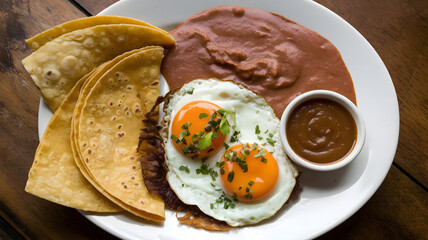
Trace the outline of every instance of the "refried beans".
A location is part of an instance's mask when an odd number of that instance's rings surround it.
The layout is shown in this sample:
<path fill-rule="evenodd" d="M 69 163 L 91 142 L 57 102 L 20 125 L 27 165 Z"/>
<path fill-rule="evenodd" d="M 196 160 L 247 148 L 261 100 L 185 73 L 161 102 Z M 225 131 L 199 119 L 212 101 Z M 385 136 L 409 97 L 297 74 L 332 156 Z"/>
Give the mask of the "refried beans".
<path fill-rule="evenodd" d="M 352 80 L 339 52 L 332 43 L 317 33 L 279 15 L 262 10 L 251 9 L 235 6 L 222 6 L 209 9 L 192 16 L 181 23 L 171 34 L 176 38 L 176 46 L 168 51 L 163 61 L 161 70 L 171 90 L 178 89 L 184 84 L 195 79 L 216 77 L 225 80 L 229 80 L 242 85 L 264 97 L 273 108 L 277 116 L 280 116 L 289 102 L 299 95 L 310 90 L 323 89 L 335 91 L 345 96 L 356 104 L 356 98 Z"/>

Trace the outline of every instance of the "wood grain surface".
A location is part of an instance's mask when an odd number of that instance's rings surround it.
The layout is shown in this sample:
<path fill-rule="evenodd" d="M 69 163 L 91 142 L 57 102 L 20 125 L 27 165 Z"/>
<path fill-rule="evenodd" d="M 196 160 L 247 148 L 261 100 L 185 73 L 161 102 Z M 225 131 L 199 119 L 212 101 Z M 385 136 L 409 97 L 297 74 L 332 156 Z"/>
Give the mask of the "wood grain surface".
<path fill-rule="evenodd" d="M 362 0 L 317 0 L 317 2 L 335 12 L 352 25 L 369 41 L 381 57 L 389 71 L 396 89 L 400 108 L 400 138 L 394 163 L 381 187 L 363 207 L 346 221 L 321 237 L 321 239 L 428 239 L 428 130 L 428 0 L 384 0 L 380 1 Z M 116 239 L 91 223 L 76 210 L 64 207 L 33 196 L 25 192 L 24 188 L 38 143 L 37 118 L 40 92 L 22 66 L 21 60 L 31 52 L 23 40 L 51 27 L 69 20 L 96 14 L 116 0 L 77 0 L 73 1 L 65 0 L 0 0 L 0 177 L 0 239 Z"/>

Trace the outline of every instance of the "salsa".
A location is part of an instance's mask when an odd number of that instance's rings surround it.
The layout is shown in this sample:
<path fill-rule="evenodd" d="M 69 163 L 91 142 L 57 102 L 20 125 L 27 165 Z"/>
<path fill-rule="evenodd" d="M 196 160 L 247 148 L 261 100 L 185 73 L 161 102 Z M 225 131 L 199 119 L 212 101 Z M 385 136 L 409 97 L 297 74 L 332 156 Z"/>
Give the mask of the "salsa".
<path fill-rule="evenodd" d="M 296 154 L 308 161 L 319 164 L 330 164 L 341 160 L 351 152 L 357 140 L 357 129 L 355 121 L 351 114 L 345 107 L 334 101 L 326 99 L 313 99 L 304 102 L 297 106 L 291 113 L 286 124 L 286 136 L 290 146 Z"/>

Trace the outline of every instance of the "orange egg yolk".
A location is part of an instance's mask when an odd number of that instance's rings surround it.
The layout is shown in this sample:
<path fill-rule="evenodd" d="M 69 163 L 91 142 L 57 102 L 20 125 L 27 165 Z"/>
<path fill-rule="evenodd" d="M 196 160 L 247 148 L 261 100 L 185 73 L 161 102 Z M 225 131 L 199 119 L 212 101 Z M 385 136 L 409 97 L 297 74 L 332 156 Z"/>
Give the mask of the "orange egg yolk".
<path fill-rule="evenodd" d="M 267 196 L 275 186 L 278 178 L 278 164 L 272 155 L 265 149 L 260 147 L 256 144 L 253 145 L 249 144 L 240 144 L 231 147 L 227 150 L 220 161 L 220 174 L 224 187 L 229 194 L 240 201 L 254 201 L 259 200 Z"/>
<path fill-rule="evenodd" d="M 194 159 L 199 159 L 204 160 L 215 153 L 222 148 L 225 140 L 225 135 L 222 134 L 218 127 L 212 127 L 210 120 L 214 121 L 218 123 L 221 119 L 219 114 L 215 112 L 221 108 L 219 106 L 213 103 L 205 101 L 195 101 L 187 104 L 180 109 L 175 116 L 171 128 L 171 137 L 175 147 L 182 155 L 190 157 Z M 205 143 L 206 148 L 201 149 L 201 141 L 207 134 L 211 135 L 210 139 L 211 143 L 209 146 Z"/>

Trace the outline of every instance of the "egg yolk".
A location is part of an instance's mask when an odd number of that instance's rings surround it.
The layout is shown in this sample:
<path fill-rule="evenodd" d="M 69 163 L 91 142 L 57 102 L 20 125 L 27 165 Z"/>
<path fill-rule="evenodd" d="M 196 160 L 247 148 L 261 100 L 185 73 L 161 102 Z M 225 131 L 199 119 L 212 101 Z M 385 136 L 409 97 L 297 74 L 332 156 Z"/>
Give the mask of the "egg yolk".
<path fill-rule="evenodd" d="M 267 196 L 275 186 L 278 178 L 278 164 L 272 155 L 265 149 L 260 147 L 256 144 L 239 144 L 228 148 L 219 163 L 220 169 L 220 175 L 225 189 L 235 200 L 236 198 L 240 201 L 254 201 L 259 200 Z"/>
<path fill-rule="evenodd" d="M 220 107 L 213 103 L 205 101 L 195 101 L 187 104 L 180 109 L 175 116 L 171 128 L 171 137 L 175 147 L 182 155 L 190 157 L 194 159 L 199 159 L 204 160 L 215 153 L 220 149 L 221 149 L 225 140 L 225 136 L 221 132 L 218 125 L 221 120 L 221 116 L 216 111 L 220 109 Z"/>

